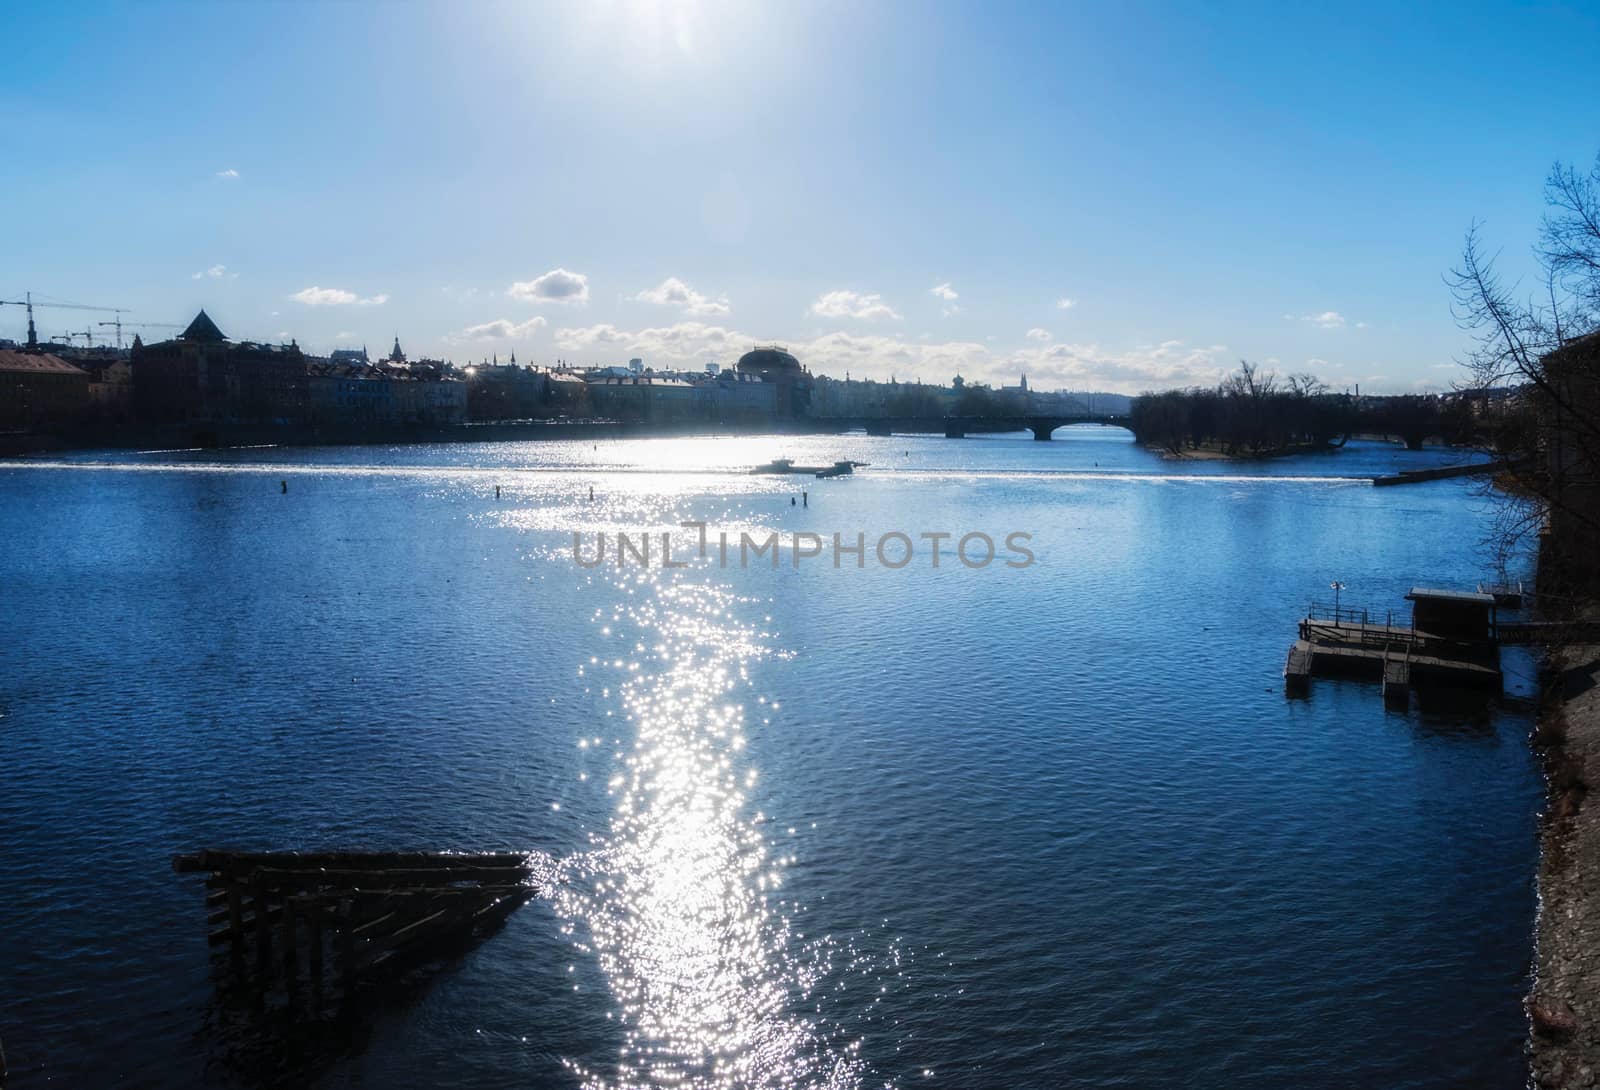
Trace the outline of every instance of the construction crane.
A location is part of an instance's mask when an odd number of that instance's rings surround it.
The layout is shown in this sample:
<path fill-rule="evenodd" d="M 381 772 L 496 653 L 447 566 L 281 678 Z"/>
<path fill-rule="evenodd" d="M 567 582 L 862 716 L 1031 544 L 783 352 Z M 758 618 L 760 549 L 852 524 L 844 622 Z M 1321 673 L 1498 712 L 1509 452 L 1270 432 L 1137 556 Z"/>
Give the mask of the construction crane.
<path fill-rule="evenodd" d="M 24 301 L 14 301 L 0 300 L 0 306 L 7 305 L 23 306 L 27 309 L 28 323 L 28 348 L 36 348 L 38 343 L 34 323 L 33 312 L 34 306 L 51 308 L 120 313 L 126 312 L 131 308 L 123 308 L 96 306 L 57 302 L 43 302 L 35 303 L 28 291 Z M 72 336 L 80 335 L 73 332 Z"/>
<path fill-rule="evenodd" d="M 173 323 L 144 323 L 122 322 L 120 316 L 112 321 L 100 321 L 95 324 L 101 327 L 111 326 L 115 327 L 116 345 L 119 349 L 123 347 L 122 334 L 123 328 L 146 328 L 179 329 L 186 328 L 182 325 Z"/>

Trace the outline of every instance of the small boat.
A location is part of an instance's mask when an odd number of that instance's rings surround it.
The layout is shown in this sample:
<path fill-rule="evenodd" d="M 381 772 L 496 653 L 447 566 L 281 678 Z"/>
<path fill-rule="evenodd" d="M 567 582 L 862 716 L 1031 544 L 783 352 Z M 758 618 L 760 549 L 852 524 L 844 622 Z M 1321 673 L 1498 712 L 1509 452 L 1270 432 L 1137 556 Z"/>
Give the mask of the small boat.
<path fill-rule="evenodd" d="M 829 478 L 852 474 L 856 463 L 847 460 L 835 462 L 833 466 L 815 471 L 815 477 L 819 479 Z"/>

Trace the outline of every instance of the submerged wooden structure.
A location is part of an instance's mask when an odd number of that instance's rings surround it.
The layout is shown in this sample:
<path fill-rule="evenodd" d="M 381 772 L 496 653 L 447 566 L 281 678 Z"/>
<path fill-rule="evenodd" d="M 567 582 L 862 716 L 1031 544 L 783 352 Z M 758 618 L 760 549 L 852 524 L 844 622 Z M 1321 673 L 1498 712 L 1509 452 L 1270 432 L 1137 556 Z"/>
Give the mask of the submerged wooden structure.
<path fill-rule="evenodd" d="M 173 857 L 176 873 L 206 875 L 209 943 L 228 947 L 233 973 L 264 991 L 281 987 L 293 1004 L 304 981 L 316 1001 L 335 985 L 347 993 L 362 978 L 454 938 L 466 938 L 483 925 L 497 923 L 539 892 L 532 881 L 532 859 L 521 853 L 359 852 L 238 852 L 208 850 Z"/>
<path fill-rule="evenodd" d="M 1503 680 L 1499 662 L 1500 637 L 1495 598 L 1492 594 L 1416 587 L 1405 596 L 1413 606 L 1409 625 L 1388 614 L 1379 622 L 1365 610 L 1330 608 L 1313 603 L 1299 626 L 1299 637 L 1290 648 L 1284 670 L 1285 689 L 1290 695 L 1306 695 L 1313 676 L 1345 676 L 1379 681 L 1387 705 L 1400 708 L 1408 707 L 1411 690 L 1418 685 L 1442 688 L 1499 690 Z"/>
<path fill-rule="evenodd" d="M 837 460 L 830 466 L 798 465 L 790 458 L 778 458 L 751 469 L 749 474 L 757 475 L 811 474 L 820 479 L 847 475 L 851 475 L 855 468 L 864 467 L 870 463 L 847 460 Z"/>

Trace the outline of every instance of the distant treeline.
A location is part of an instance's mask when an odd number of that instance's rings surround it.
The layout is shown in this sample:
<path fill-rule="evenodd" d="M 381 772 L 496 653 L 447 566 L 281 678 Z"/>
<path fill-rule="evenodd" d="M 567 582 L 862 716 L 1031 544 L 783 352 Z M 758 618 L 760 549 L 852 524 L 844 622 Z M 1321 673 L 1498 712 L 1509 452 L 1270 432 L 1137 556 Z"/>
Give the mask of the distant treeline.
<path fill-rule="evenodd" d="M 1238 370 L 1214 388 L 1196 388 L 1140 395 L 1132 404 L 1130 426 L 1141 443 L 1181 453 L 1187 450 L 1213 450 L 1233 456 L 1265 455 L 1303 448 L 1339 444 L 1352 435 L 1381 435 L 1402 438 L 1412 449 L 1435 437 L 1451 442 L 1473 442 L 1477 431 L 1470 401 L 1422 395 L 1358 398 L 1330 391 L 1324 382 L 1309 374 L 1291 375 L 1283 379 L 1243 361 Z"/>

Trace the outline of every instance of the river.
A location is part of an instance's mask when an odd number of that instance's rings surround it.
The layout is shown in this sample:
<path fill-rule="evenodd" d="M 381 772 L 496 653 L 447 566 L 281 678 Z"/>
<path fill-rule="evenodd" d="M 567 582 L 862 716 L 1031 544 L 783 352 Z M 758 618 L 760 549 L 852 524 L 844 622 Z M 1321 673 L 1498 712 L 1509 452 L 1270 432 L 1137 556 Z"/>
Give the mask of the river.
<path fill-rule="evenodd" d="M 1286 700 L 1279 672 L 1304 606 L 1340 580 L 1344 603 L 1400 612 L 1411 584 L 1470 587 L 1486 577 L 1487 502 L 1472 479 L 1375 490 L 1362 477 L 1454 458 L 1377 444 L 1264 463 L 1163 462 L 1116 429 L 1068 428 L 1055 438 L 773 437 L 88 454 L 0 464 L 0 1026 L 14 1085 L 879 1087 L 1444 1087 L 1521 1085 L 1541 780 L 1529 747 L 1533 661 L 1508 649 L 1506 697 L 1478 707 L 1387 713 L 1375 686 L 1318 680 L 1309 700 Z M 285 1040 L 215 997 L 199 883 L 170 872 L 171 854 L 201 848 L 511 848 L 538 853 L 547 890 L 481 943 L 376 995 L 352 1027 Z M 775 457 L 870 464 L 844 479 L 748 476 L 739 470 Z M 651 565 L 616 564 L 616 535 L 654 534 Z M 777 532 L 779 548 L 738 562 L 738 541 Z"/>

